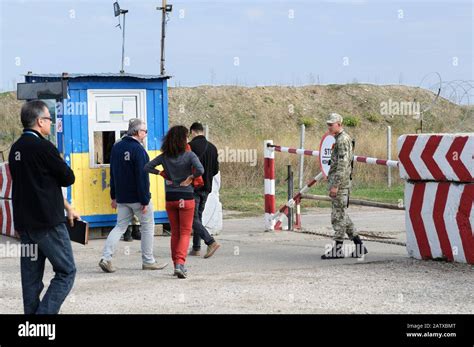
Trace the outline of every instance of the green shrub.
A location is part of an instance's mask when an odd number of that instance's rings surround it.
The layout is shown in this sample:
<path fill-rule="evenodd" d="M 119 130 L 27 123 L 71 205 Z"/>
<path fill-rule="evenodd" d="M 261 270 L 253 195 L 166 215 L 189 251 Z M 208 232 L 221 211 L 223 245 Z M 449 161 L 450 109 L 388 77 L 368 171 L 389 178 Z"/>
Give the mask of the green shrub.
<path fill-rule="evenodd" d="M 315 123 L 316 123 L 314 118 L 306 116 L 305 116 L 298 118 L 298 125 L 300 125 L 304 124 L 306 128 L 309 128 L 315 125 Z"/>
<path fill-rule="evenodd" d="M 347 117 L 343 117 L 343 125 L 350 127 L 357 127 L 360 123 L 360 119 L 356 116 L 345 116 Z"/>
<path fill-rule="evenodd" d="M 265 96 L 263 100 L 265 103 L 274 103 L 274 102 L 273 98 Z"/>
<path fill-rule="evenodd" d="M 373 123 L 378 123 L 382 120 L 381 116 L 380 116 L 377 114 L 368 114 L 366 117 L 368 121 L 369 121 Z"/>

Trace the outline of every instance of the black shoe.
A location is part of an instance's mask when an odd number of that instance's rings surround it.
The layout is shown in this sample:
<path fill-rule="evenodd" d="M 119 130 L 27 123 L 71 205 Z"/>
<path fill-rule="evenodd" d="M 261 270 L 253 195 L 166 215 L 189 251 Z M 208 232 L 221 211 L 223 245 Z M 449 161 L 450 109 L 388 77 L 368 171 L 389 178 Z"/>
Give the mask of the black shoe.
<path fill-rule="evenodd" d="M 178 278 L 183 279 L 187 278 L 187 271 L 183 265 L 177 264 L 179 265 L 176 265 L 174 273 Z"/>
<path fill-rule="evenodd" d="M 344 252 L 342 248 L 343 242 L 344 241 L 335 241 L 335 243 L 331 250 L 321 256 L 321 259 L 325 260 L 334 259 L 339 259 L 344 258 Z"/>
<path fill-rule="evenodd" d="M 163 226 L 163 235 L 166 236 L 171 236 L 171 228 L 169 223 L 164 223 Z"/>
<path fill-rule="evenodd" d="M 123 241 L 128 242 L 132 242 L 133 240 L 132 236 L 131 235 L 131 227 L 128 227 L 126 232 L 124 233 L 123 237 Z"/>
<path fill-rule="evenodd" d="M 131 237 L 135 240 L 141 240 L 141 232 L 138 225 L 134 225 L 130 228 L 132 228 Z"/>
<path fill-rule="evenodd" d="M 357 236 L 353 238 L 353 241 L 355 245 L 355 249 L 354 252 L 352 252 L 351 256 L 354 258 L 360 258 L 364 256 L 364 255 L 368 253 L 368 251 L 365 246 L 364 246 L 362 241 L 359 236 Z"/>

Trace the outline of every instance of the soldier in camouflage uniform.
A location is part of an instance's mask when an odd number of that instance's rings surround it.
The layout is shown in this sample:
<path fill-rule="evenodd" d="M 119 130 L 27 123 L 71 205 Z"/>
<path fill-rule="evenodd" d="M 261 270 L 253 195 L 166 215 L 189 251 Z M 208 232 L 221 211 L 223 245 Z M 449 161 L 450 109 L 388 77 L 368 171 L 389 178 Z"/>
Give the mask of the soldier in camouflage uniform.
<path fill-rule="evenodd" d="M 335 232 L 333 238 L 335 242 L 331 250 L 323 255 L 321 259 L 331 259 L 344 258 L 344 254 L 342 246 L 345 233 L 356 244 L 356 250 L 352 253 L 352 257 L 362 257 L 367 251 L 356 231 L 353 222 L 347 214 L 346 209 L 348 205 L 349 193 L 351 186 L 351 177 L 353 154 L 353 144 L 350 136 L 342 127 L 343 117 L 336 113 L 329 114 L 327 122 L 329 132 L 335 137 L 336 141 L 331 153 L 330 168 L 328 175 L 329 196 L 332 198 L 332 205 L 331 222 Z"/>

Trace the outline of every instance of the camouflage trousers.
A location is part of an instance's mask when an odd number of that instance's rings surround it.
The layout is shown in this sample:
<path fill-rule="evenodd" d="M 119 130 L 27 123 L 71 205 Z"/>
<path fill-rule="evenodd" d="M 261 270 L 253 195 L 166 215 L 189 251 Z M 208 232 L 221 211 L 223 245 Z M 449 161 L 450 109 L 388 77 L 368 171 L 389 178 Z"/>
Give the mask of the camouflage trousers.
<path fill-rule="evenodd" d="M 333 238 L 336 241 L 343 241 L 345 235 L 346 233 L 350 239 L 358 235 L 353 223 L 346 211 L 348 198 L 349 198 L 349 189 L 340 189 L 337 193 L 336 197 L 332 199 L 332 205 L 331 220 L 332 226 L 335 232 Z"/>

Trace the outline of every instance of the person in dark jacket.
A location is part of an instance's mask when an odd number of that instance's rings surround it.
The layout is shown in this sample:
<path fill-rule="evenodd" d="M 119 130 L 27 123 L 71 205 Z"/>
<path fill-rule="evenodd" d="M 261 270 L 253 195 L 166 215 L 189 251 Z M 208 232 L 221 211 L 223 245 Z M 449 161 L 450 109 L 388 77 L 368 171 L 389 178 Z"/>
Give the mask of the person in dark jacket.
<path fill-rule="evenodd" d="M 196 256 L 200 256 L 201 238 L 207 246 L 207 251 L 203 258 L 210 258 L 220 246 L 210 234 L 202 223 L 202 215 L 206 204 L 207 198 L 212 189 L 213 178 L 219 171 L 218 153 L 217 149 L 212 143 L 208 141 L 204 135 L 204 129 L 201 123 L 196 122 L 191 125 L 190 130 L 192 139 L 189 143 L 193 152 L 197 155 L 203 166 L 205 171 L 203 176 L 204 186 L 199 188 L 195 188 L 194 192 L 195 208 L 193 223 L 193 246 L 190 255 Z"/>
<path fill-rule="evenodd" d="M 142 270 L 160 270 L 166 267 L 168 263 L 156 263 L 153 253 L 154 229 L 154 210 L 151 198 L 149 176 L 144 170 L 145 164 L 149 161 L 149 157 L 143 145 L 144 140 L 147 134 L 146 124 L 140 119 L 130 119 L 127 135 L 113 145 L 110 161 L 110 191 L 112 208 L 117 209 L 117 224 L 110 232 L 105 243 L 102 256 L 98 266 L 106 273 L 116 272 L 112 264 L 112 256 L 118 242 L 132 221 L 134 214 L 140 219 L 141 232 Z"/>
<path fill-rule="evenodd" d="M 174 274 L 179 278 L 187 278 L 187 271 L 185 265 L 192 228 L 195 203 L 193 193 L 194 189 L 192 183 L 195 178 L 202 176 L 204 169 L 196 155 L 191 151 L 186 151 L 188 132 L 186 127 L 178 125 L 170 128 L 163 140 L 161 149 L 162 153 L 151 161 L 145 165 L 145 171 L 159 175 L 160 171 L 154 168 L 157 166 L 162 166 L 166 174 L 165 184 L 166 202 L 166 209 L 170 223 L 171 229 L 171 249 L 172 259 L 175 267 Z"/>
<path fill-rule="evenodd" d="M 72 185 L 75 180 L 74 173 L 62 159 L 56 147 L 44 137 L 50 135 L 52 119 L 46 104 L 42 101 L 36 100 L 25 103 L 21 110 L 21 120 L 24 130 L 20 138 L 12 145 L 9 155 L 9 165 L 12 178 L 13 217 L 15 228 L 21 237 L 22 250 L 29 249 L 29 254 L 21 254 L 21 275 L 24 309 L 25 314 L 57 314 L 62 304 L 72 288 L 74 282 L 76 271 L 71 244 L 65 221 L 65 206 L 61 188 Z M 44 288 L 43 279 L 46 258 L 52 265 L 55 275 L 41 301 L 40 296 Z M 68 203 L 68 216 L 74 213 Z M 33 248 L 38 255 L 32 258 Z"/>

